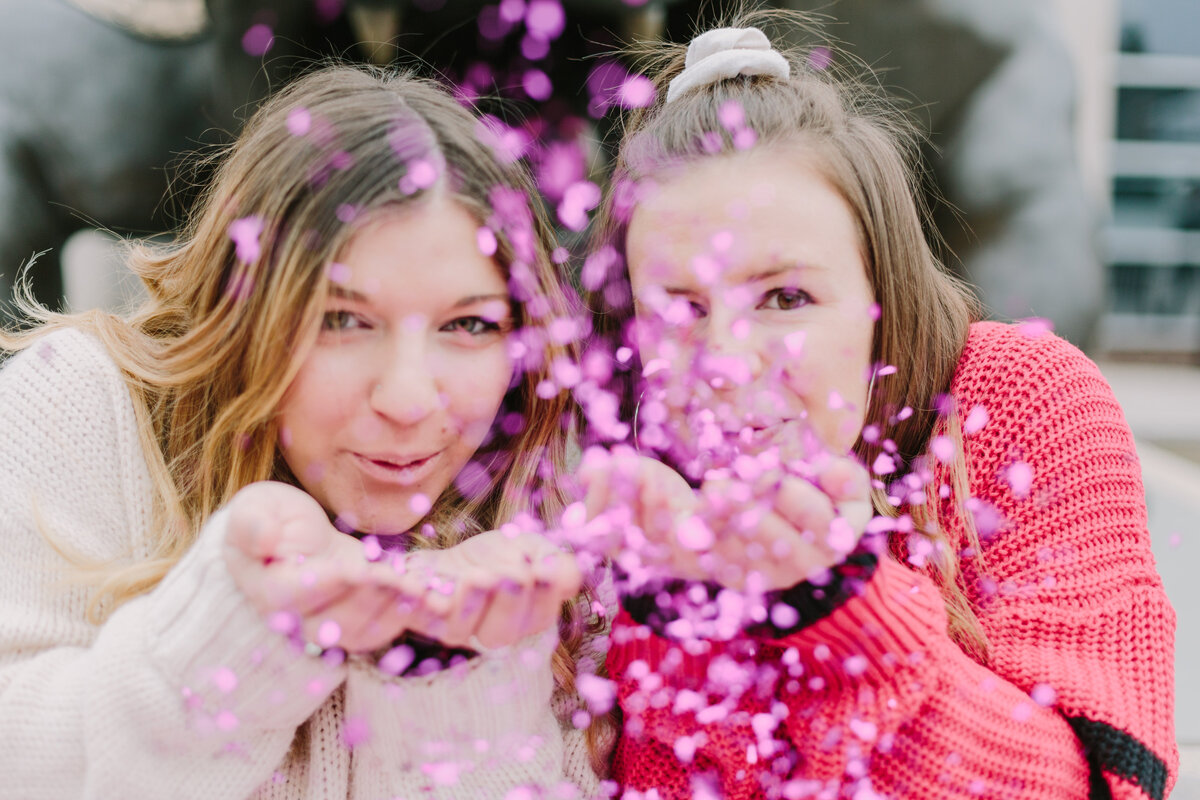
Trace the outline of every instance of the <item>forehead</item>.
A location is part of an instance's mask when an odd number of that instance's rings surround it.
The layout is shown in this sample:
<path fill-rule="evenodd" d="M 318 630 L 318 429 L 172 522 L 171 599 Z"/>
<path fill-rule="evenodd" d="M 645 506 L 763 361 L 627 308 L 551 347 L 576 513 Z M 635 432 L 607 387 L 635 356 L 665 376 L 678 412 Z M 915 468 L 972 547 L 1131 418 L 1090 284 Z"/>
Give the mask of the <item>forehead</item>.
<path fill-rule="evenodd" d="M 626 249 L 631 275 L 636 284 L 650 278 L 649 271 L 677 279 L 697 257 L 716 258 L 730 269 L 763 268 L 801 262 L 817 265 L 862 259 L 862 238 L 858 221 L 848 203 L 810 157 L 777 149 L 766 148 L 742 154 L 704 159 L 643 183 L 627 233 Z"/>
<path fill-rule="evenodd" d="M 438 193 L 411 203 L 381 208 L 362 221 L 328 271 L 332 288 L 350 289 L 371 299 L 395 301 L 404 306 L 434 302 L 465 292 L 507 293 L 507 282 L 499 263 L 481 246 L 480 223 L 463 205 L 451 197 Z"/>

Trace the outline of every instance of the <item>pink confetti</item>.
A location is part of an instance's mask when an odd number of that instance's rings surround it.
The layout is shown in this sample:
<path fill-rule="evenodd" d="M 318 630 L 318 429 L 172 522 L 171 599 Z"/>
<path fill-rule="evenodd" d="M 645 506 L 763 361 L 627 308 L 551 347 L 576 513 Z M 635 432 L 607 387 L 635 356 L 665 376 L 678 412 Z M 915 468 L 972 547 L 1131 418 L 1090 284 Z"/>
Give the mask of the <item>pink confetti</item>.
<path fill-rule="evenodd" d="M 304 108 L 295 108 L 290 111 L 287 117 L 286 124 L 289 133 L 295 136 L 303 136 L 307 134 L 311 127 L 311 116 L 308 110 Z"/>
<path fill-rule="evenodd" d="M 341 637 L 341 629 L 339 624 L 333 620 L 324 620 L 318 628 L 316 643 L 323 648 L 330 648 L 336 645 Z"/>
<path fill-rule="evenodd" d="M 565 29 L 566 17 L 559 0 L 530 0 L 525 17 L 525 23 L 530 36 L 545 41 L 557 39 Z"/>
<path fill-rule="evenodd" d="M 341 285 L 345 285 L 349 283 L 351 276 L 351 271 L 348 265 L 336 262 L 332 262 L 328 265 L 327 274 L 331 282 Z"/>
<path fill-rule="evenodd" d="M 406 177 L 410 178 L 413 185 L 419 189 L 428 189 L 436 183 L 439 173 L 435 165 L 426 159 L 415 159 L 408 164 L 408 171 Z"/>
<path fill-rule="evenodd" d="M 484 5 L 477 15 L 477 27 L 481 36 L 485 39 L 491 41 L 500 41 L 513 29 L 514 23 L 509 21 L 502 15 L 498 6 L 492 5 Z"/>
<path fill-rule="evenodd" d="M 377 536 L 369 535 L 364 537 L 362 541 L 363 555 L 366 560 L 372 562 L 379 560 L 382 556 L 383 552 L 382 546 Z"/>
<path fill-rule="evenodd" d="M 690 551 L 704 551 L 710 549 L 715 542 L 715 537 L 712 531 L 700 517 L 693 515 L 682 521 L 678 526 L 676 532 L 676 537 L 680 545 Z"/>
<path fill-rule="evenodd" d="M 807 66 L 814 71 L 824 71 L 832 64 L 833 58 L 832 52 L 829 47 L 821 46 L 813 48 L 810 52 L 807 61 Z"/>
<path fill-rule="evenodd" d="M 877 475 L 886 475 L 894 473 L 896 469 L 895 460 L 885 453 L 880 453 L 872 465 L 872 472 Z"/>
<path fill-rule="evenodd" d="M 265 24 L 255 24 L 250 27 L 243 36 L 242 41 L 243 50 L 249 55 L 255 57 L 260 57 L 264 55 L 272 48 L 274 41 L 274 35 L 271 27 Z"/>
<path fill-rule="evenodd" d="M 602 715 L 608 712 L 615 702 L 617 688 L 613 681 L 588 673 L 582 673 L 577 677 L 576 686 L 581 698 L 586 702 L 591 713 L 595 715 Z"/>
<path fill-rule="evenodd" d="M 982 405 L 977 405 L 970 410 L 963 424 L 963 431 L 967 434 L 973 434 L 983 429 L 989 418 L 986 408 Z"/>
<path fill-rule="evenodd" d="M 1051 319 L 1043 318 L 1028 318 L 1019 322 L 1017 326 L 1019 332 L 1027 337 L 1036 339 L 1054 331 L 1054 325 Z"/>
<path fill-rule="evenodd" d="M 644 108 L 653 104 L 656 94 L 653 84 L 649 79 L 641 75 L 632 75 L 621 84 L 618 95 L 618 101 L 623 108 Z"/>
<path fill-rule="evenodd" d="M 528 34 L 521 40 L 521 51 L 523 56 L 530 61 L 538 61 L 544 58 L 549 54 L 550 46 L 549 41 L 538 36 Z"/>
<path fill-rule="evenodd" d="M 865 720 L 861 720 L 857 718 L 852 718 L 849 723 L 849 727 L 852 733 L 861 740 L 865 742 L 872 742 L 877 738 L 878 732 L 877 726 L 872 722 Z"/>
<path fill-rule="evenodd" d="M 265 222 L 259 217 L 251 216 L 235 220 L 229 225 L 228 232 L 229 238 L 235 243 L 237 259 L 243 263 L 248 264 L 256 262 L 261 256 L 260 238 L 265 228 Z"/>
<path fill-rule="evenodd" d="M 378 663 L 378 668 L 387 675 L 396 676 L 404 672 L 414 662 L 415 654 L 413 648 L 406 644 L 401 644 L 391 649 L 381 657 Z"/>
<path fill-rule="evenodd" d="M 213 683 L 221 693 L 228 694 L 234 691 L 239 683 L 236 674 L 230 669 L 226 667 L 222 667 L 213 675 Z"/>
<path fill-rule="evenodd" d="M 516 24 L 522 20 L 526 11 L 526 5 L 525 0 L 501 0 L 498 10 L 500 18 L 506 22 L 512 24 Z"/>
<path fill-rule="evenodd" d="M 674 752 L 679 761 L 686 764 L 691 762 L 694 756 L 696 749 L 696 744 L 693 738 L 689 736 L 683 736 L 676 739 L 673 746 Z"/>
<path fill-rule="evenodd" d="M 757 142 L 758 134 L 752 129 L 748 128 L 744 128 L 733 134 L 733 143 L 736 150 L 743 151 L 753 148 Z"/>
<path fill-rule="evenodd" d="M 496 253 L 498 248 L 498 242 L 495 234 L 490 227 L 483 226 L 477 229 L 476 236 L 477 247 L 480 253 L 485 256 L 490 257 Z"/>
<path fill-rule="evenodd" d="M 745 125 L 745 113 L 742 105 L 737 99 L 730 99 L 721 104 L 718 110 L 718 118 L 722 126 L 732 133 L 742 129 Z"/>
<path fill-rule="evenodd" d="M 781 602 L 773 605 L 770 612 L 770 617 L 772 622 L 776 627 L 785 629 L 790 628 L 796 624 L 799 620 L 799 612 L 793 607 Z"/>
<path fill-rule="evenodd" d="M 826 541 L 830 548 L 839 553 L 846 554 L 852 551 L 857 543 L 857 535 L 851 524 L 844 517 L 837 517 L 830 523 L 829 531 Z"/>
<path fill-rule="evenodd" d="M 796 356 L 800 354 L 803 350 L 806 335 L 806 331 L 795 331 L 784 336 L 784 345 L 789 355 Z"/>
<path fill-rule="evenodd" d="M 409 505 L 411 510 L 415 513 L 421 515 L 427 514 L 432 509 L 432 502 L 429 497 L 422 493 L 416 493 L 410 499 Z"/>
<path fill-rule="evenodd" d="M 1044 683 L 1040 683 L 1033 686 L 1030 694 L 1035 703 L 1043 707 L 1049 707 L 1053 706 L 1057 699 L 1057 694 L 1053 687 Z"/>
<path fill-rule="evenodd" d="M 931 442 L 930 448 L 939 461 L 944 464 L 950 464 L 956 456 L 957 448 L 954 442 L 950 437 L 943 435 L 937 435 Z"/>
<path fill-rule="evenodd" d="M 528 96 L 532 99 L 538 101 L 545 101 L 551 96 L 553 89 L 552 82 L 546 73 L 537 69 L 530 69 L 525 72 L 522 78 L 522 86 Z"/>
<path fill-rule="evenodd" d="M 295 613 L 286 611 L 276 611 L 271 614 L 267 621 L 269 629 L 274 632 L 286 635 L 293 633 L 299 628 L 300 622 L 299 618 Z"/>
<path fill-rule="evenodd" d="M 369 724 L 365 718 L 347 716 L 344 721 L 341 736 L 343 745 L 351 749 L 369 740 L 371 735 Z"/>
<path fill-rule="evenodd" d="M 429 762 L 421 764 L 421 770 L 437 785 L 447 786 L 457 784 L 462 765 L 455 762 Z"/>
<path fill-rule="evenodd" d="M 1024 462 L 1018 461 L 1009 466 L 1005 472 L 1005 478 L 1012 490 L 1014 496 L 1019 499 L 1024 499 L 1029 496 L 1034 476 L 1031 465 Z"/>

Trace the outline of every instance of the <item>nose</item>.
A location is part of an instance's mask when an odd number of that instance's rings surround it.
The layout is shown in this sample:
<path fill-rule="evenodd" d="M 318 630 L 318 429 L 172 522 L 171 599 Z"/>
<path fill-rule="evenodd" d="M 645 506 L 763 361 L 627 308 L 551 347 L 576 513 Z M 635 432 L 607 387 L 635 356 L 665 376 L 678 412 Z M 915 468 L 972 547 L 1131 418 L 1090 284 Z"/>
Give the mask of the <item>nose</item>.
<path fill-rule="evenodd" d="M 375 412 L 401 425 L 411 425 L 421 422 L 441 406 L 437 375 L 428 353 L 420 342 L 409 339 L 394 346 L 385 354 L 370 393 L 370 405 Z"/>
<path fill-rule="evenodd" d="M 702 348 L 697 364 L 701 377 L 715 389 L 728 389 L 754 383 L 762 373 L 766 361 L 759 345 L 759 339 L 751 321 L 727 311 L 714 309 L 707 321 L 701 344 Z"/>

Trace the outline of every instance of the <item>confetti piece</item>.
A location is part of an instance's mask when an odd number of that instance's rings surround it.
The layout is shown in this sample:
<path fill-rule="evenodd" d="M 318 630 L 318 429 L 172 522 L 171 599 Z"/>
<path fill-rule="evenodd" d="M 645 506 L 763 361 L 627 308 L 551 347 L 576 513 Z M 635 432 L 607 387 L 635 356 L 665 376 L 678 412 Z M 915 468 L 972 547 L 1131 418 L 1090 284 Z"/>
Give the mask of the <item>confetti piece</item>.
<path fill-rule="evenodd" d="M 341 629 L 339 624 L 333 620 L 325 620 L 319 625 L 316 638 L 316 643 L 323 648 L 330 648 L 335 646 L 341 638 Z"/>
<path fill-rule="evenodd" d="M 246 31 L 242 39 L 242 48 L 249 56 L 258 57 L 265 55 L 272 47 L 274 43 L 274 36 L 272 28 L 265 24 L 254 24 Z"/>
<path fill-rule="evenodd" d="M 824 46 L 813 47 L 807 58 L 807 66 L 814 71 L 824 71 L 832 64 L 833 56 L 831 49 Z"/>
<path fill-rule="evenodd" d="M 286 120 L 286 126 L 289 132 L 295 136 L 304 136 L 310 131 L 312 121 L 311 116 L 308 110 L 304 108 L 295 108 L 290 111 Z"/>
<path fill-rule="evenodd" d="M 967 435 L 976 433 L 983 429 L 989 419 L 987 409 L 982 405 L 976 405 L 971 409 L 963 423 L 963 430 Z"/>
<path fill-rule="evenodd" d="M 228 694 L 234 691 L 239 683 L 236 675 L 232 670 L 227 667 L 222 667 L 216 671 L 213 677 L 213 683 L 222 694 Z"/>
<path fill-rule="evenodd" d="M 1031 466 L 1024 462 L 1019 461 L 1010 465 L 1005 471 L 1005 479 L 1012 491 L 1014 496 L 1019 499 L 1024 499 L 1029 496 L 1033 480 L 1033 471 Z"/>

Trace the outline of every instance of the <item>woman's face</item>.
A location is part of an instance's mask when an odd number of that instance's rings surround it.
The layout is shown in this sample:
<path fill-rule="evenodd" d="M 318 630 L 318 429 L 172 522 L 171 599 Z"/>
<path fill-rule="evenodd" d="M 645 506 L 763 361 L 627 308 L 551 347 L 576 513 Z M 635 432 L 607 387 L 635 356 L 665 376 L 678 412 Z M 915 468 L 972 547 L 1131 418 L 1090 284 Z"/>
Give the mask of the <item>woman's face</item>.
<path fill-rule="evenodd" d="M 761 148 L 749 153 L 700 160 L 645 187 L 628 227 L 627 256 L 637 315 L 637 340 L 648 387 L 638 414 L 664 420 L 666 449 L 682 450 L 683 462 L 706 469 L 738 456 L 776 447 L 793 457 L 798 443 L 815 436 L 820 445 L 843 454 L 850 449 L 863 425 L 875 313 L 873 292 L 867 278 L 862 240 L 853 213 L 843 197 L 803 156 L 787 150 Z"/>
<path fill-rule="evenodd" d="M 497 264 L 477 248 L 478 222 L 457 202 L 439 193 L 413 204 L 379 213 L 354 234 L 338 263 L 329 266 L 331 291 L 315 346 L 306 355 L 281 407 L 281 454 L 305 490 L 346 524 L 363 533 L 399 533 L 411 528 L 463 468 L 485 438 L 507 390 L 512 372 L 506 339 L 513 326 L 506 280 Z"/>

